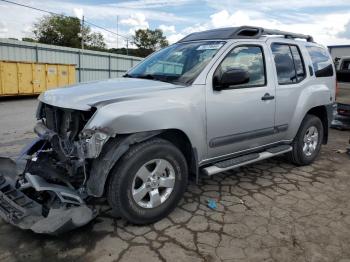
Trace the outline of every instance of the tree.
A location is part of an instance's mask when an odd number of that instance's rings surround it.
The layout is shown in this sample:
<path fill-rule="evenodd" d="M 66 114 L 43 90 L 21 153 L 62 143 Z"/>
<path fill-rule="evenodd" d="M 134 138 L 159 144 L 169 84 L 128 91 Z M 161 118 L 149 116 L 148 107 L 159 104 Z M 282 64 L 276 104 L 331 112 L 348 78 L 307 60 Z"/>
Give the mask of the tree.
<path fill-rule="evenodd" d="M 36 42 L 36 40 L 32 38 L 27 37 L 23 37 L 22 40 L 22 41 L 31 42 Z"/>
<path fill-rule="evenodd" d="M 106 49 L 106 45 L 104 41 L 104 38 L 102 34 L 98 32 L 94 32 L 92 33 L 91 33 L 86 36 L 85 43 L 88 49 L 100 51 L 104 51 Z"/>
<path fill-rule="evenodd" d="M 158 29 L 153 30 L 147 29 L 140 29 L 135 32 L 135 34 L 133 37 L 133 43 L 139 48 L 141 57 L 142 56 L 146 56 L 155 51 L 161 48 L 168 46 L 168 42 L 166 38 L 163 34 L 162 30 Z"/>
<path fill-rule="evenodd" d="M 112 48 L 108 49 L 108 52 L 118 54 L 126 55 L 135 56 L 144 57 L 144 54 L 143 56 L 140 54 L 140 50 L 135 48 L 129 48 L 127 49 L 124 47 L 120 48 Z"/>
<path fill-rule="evenodd" d="M 81 29 L 81 24 L 79 19 L 74 17 L 69 17 L 62 15 L 48 15 L 50 16 L 45 16 L 36 23 L 34 24 L 34 28 L 33 33 L 37 42 L 42 43 L 63 46 L 77 48 L 81 48 L 81 43 L 82 35 L 84 35 L 84 45 L 88 49 L 101 50 L 105 49 L 106 45 L 103 37 L 101 33 L 91 33 L 90 27 L 84 25 Z"/>

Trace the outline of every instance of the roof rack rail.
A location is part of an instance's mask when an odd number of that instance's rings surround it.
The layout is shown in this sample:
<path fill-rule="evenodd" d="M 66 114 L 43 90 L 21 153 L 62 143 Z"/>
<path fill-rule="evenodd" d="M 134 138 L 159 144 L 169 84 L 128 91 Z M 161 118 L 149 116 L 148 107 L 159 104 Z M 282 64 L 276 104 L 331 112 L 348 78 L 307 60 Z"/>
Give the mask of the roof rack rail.
<path fill-rule="evenodd" d="M 263 27 L 243 26 L 238 27 L 222 28 L 193 33 L 183 38 L 178 42 L 194 41 L 198 40 L 221 39 L 257 39 L 264 35 L 276 35 L 283 36 L 286 38 L 292 38 L 292 39 L 296 38 L 305 39 L 309 42 L 313 42 L 313 37 L 309 35 L 298 34 L 290 32 L 261 28 Z"/>
<path fill-rule="evenodd" d="M 280 35 L 285 37 L 286 38 L 293 38 L 306 39 L 307 42 L 314 42 L 313 37 L 309 35 L 300 34 L 284 31 L 279 30 L 269 29 L 262 28 L 262 35 Z"/>

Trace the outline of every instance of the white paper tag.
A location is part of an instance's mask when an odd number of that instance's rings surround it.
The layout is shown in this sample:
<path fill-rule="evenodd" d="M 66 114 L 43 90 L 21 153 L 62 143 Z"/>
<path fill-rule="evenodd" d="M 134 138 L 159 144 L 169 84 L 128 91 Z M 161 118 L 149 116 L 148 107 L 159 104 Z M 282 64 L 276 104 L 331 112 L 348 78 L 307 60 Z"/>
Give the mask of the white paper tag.
<path fill-rule="evenodd" d="M 196 50 L 216 50 L 222 47 L 224 45 L 221 43 L 217 44 L 211 44 L 203 45 L 199 46 Z"/>

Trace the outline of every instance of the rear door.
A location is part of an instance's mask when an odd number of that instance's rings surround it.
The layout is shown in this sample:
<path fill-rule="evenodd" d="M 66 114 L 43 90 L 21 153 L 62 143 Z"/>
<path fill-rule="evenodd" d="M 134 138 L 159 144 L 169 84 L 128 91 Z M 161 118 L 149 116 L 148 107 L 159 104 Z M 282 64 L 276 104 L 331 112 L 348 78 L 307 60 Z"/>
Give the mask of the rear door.
<path fill-rule="evenodd" d="M 307 67 L 304 60 L 305 54 L 303 55 L 301 47 L 295 42 L 283 42 L 280 40 L 277 41 L 272 39 L 267 41 L 271 53 L 273 58 L 272 66 L 276 79 L 275 83 L 276 87 L 276 103 L 275 126 L 283 126 L 283 132 L 276 134 L 278 140 L 290 140 L 291 138 L 287 137 L 288 130 L 291 126 L 293 117 L 294 117 L 300 95 L 303 89 L 309 84 L 310 78 L 307 78 Z"/>

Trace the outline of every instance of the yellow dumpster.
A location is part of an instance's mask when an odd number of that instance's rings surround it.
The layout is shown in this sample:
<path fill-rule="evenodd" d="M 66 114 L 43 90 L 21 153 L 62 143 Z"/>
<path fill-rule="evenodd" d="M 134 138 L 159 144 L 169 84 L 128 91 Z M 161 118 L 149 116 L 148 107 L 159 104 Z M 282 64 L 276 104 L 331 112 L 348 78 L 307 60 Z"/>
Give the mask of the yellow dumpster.
<path fill-rule="evenodd" d="M 27 95 L 38 94 L 46 90 L 76 83 L 75 82 L 75 65 L 71 64 L 59 64 L 37 63 L 26 62 L 6 61 L 0 61 L 0 96 L 6 96 Z"/>

